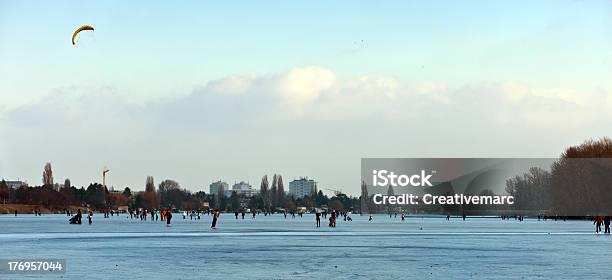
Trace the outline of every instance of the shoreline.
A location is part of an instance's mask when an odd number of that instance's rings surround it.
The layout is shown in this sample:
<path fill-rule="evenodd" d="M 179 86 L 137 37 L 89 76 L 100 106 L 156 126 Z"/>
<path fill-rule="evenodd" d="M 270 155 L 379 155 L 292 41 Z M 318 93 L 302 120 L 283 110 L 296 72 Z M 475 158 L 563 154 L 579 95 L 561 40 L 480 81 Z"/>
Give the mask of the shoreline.
<path fill-rule="evenodd" d="M 65 210 L 67 209 L 71 212 L 77 212 L 78 209 L 81 209 L 81 211 L 85 211 L 89 208 L 77 206 L 69 206 L 65 208 L 61 208 L 53 207 L 48 208 L 44 206 L 39 205 L 19 204 L 0 204 L 0 214 L 14 214 L 16 209 L 18 214 L 33 214 L 36 209 L 42 214 L 65 214 Z"/>

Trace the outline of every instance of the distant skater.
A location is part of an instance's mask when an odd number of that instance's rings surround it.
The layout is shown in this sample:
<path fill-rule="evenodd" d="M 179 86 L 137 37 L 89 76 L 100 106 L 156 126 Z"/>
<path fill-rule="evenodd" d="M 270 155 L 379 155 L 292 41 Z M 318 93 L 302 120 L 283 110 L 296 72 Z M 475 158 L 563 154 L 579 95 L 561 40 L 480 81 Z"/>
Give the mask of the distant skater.
<path fill-rule="evenodd" d="M 601 226 L 603 222 L 603 220 L 602 216 L 596 216 L 594 222 L 594 223 L 596 226 L 596 233 L 599 233 L 601 230 Z"/>
<path fill-rule="evenodd" d="M 72 224 L 81 224 L 82 220 L 82 214 L 80 209 L 79 208 L 76 215 L 69 219 L 69 223 Z"/>
<path fill-rule="evenodd" d="M 372 215 L 369 215 L 369 217 L 368 221 L 370 221 L 370 223 L 373 219 Z"/>
<path fill-rule="evenodd" d="M 337 212 L 333 211 L 332 212 L 329 219 L 329 227 L 336 227 L 336 220 Z"/>
<path fill-rule="evenodd" d="M 170 226 L 171 225 L 171 221 L 172 217 L 171 211 L 167 210 L 166 213 L 165 217 L 167 224 L 167 226 Z"/>
<path fill-rule="evenodd" d="M 17 216 L 18 212 L 16 209 L 14 212 L 15 218 Z"/>
<path fill-rule="evenodd" d="M 91 225 L 92 223 L 93 214 L 92 211 L 89 211 L 88 218 L 88 224 Z"/>
<path fill-rule="evenodd" d="M 321 224 L 321 213 L 317 211 L 315 215 L 316 215 L 316 227 L 319 228 Z"/>
<path fill-rule="evenodd" d="M 256 213 L 254 210 L 252 213 L 252 219 L 255 219 L 256 217 Z"/>
<path fill-rule="evenodd" d="M 610 234 L 610 221 L 611 217 L 609 216 L 605 216 L 604 221 L 604 233 L 609 234 Z"/>
<path fill-rule="evenodd" d="M 211 227 L 212 229 L 216 229 L 216 226 L 218 218 L 220 214 L 219 215 L 219 210 L 215 210 L 213 214 L 213 218 Z"/>

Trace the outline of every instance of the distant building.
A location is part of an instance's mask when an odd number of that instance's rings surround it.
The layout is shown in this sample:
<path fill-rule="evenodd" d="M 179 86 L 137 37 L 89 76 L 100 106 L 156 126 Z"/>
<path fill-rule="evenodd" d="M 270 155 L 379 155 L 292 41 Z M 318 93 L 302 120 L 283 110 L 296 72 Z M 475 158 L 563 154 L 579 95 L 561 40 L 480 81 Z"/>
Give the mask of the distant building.
<path fill-rule="evenodd" d="M 10 189 L 17 189 L 21 187 L 22 186 L 27 186 L 29 185 L 25 182 L 21 181 L 5 181 L 7 185 Z"/>
<path fill-rule="evenodd" d="M 216 195 L 220 192 L 222 192 L 225 194 L 226 191 L 229 190 L 229 186 L 226 182 L 218 181 L 210 184 L 210 194 L 215 195 Z"/>
<path fill-rule="evenodd" d="M 237 194 L 241 194 L 245 196 L 246 197 L 252 197 L 255 193 L 255 191 L 249 183 L 242 181 L 238 183 L 237 183 L 232 186 L 232 191 L 235 191 Z M 230 191 L 230 195 L 231 197 L 231 193 Z"/>
<path fill-rule="evenodd" d="M 291 181 L 289 184 L 289 194 L 295 198 L 302 198 L 305 196 L 310 196 L 316 192 L 316 182 L 313 180 L 306 177 L 299 178 L 301 179 Z"/>

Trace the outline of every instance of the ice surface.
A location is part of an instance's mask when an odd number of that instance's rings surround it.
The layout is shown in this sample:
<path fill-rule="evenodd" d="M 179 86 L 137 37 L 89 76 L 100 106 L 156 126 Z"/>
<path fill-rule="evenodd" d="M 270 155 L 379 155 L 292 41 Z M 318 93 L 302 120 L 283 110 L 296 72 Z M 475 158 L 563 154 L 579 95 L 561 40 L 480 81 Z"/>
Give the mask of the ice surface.
<path fill-rule="evenodd" d="M 346 223 L 340 219 L 336 228 L 328 228 L 324 220 L 321 228 L 316 228 L 313 215 L 286 219 L 278 214 L 266 217 L 260 215 L 254 220 L 249 216 L 235 221 L 233 214 L 223 214 L 216 230 L 210 230 L 210 216 L 203 216 L 201 220 L 183 220 L 180 215 L 175 215 L 171 227 L 166 227 L 165 223 L 127 219 L 125 215 L 105 219 L 100 215 L 95 215 L 93 225 L 69 225 L 65 215 L 21 216 L 0 215 L 0 259 L 55 258 L 67 259 L 67 274 L 51 276 L 63 279 L 355 279 L 443 278 L 522 279 L 540 278 L 545 279 L 610 278 L 612 274 L 612 236 L 594 233 L 594 226 L 589 221 L 538 221 L 534 219 L 504 221 L 492 218 L 468 218 L 465 222 L 456 217 L 448 221 L 441 217 L 408 217 L 405 222 L 383 215 L 376 215 L 371 223 L 366 216 L 353 215 L 354 221 Z M 34 275 L 0 274 L 0 279 L 50 279 L 50 275 Z"/>

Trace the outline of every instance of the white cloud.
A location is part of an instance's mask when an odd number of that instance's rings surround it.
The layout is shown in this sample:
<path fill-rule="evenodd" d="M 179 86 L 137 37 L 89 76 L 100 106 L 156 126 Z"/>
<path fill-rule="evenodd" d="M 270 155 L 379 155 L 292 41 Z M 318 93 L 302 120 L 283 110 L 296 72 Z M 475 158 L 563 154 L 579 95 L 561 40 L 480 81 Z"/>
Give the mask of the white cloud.
<path fill-rule="evenodd" d="M 307 67 L 295 68 L 280 76 L 278 79 L 276 90 L 280 95 L 284 97 L 287 102 L 292 105 L 299 106 L 305 104 L 309 104 L 315 101 L 323 94 L 331 90 L 335 84 L 336 80 L 335 74 L 331 70 L 316 66 L 309 66 Z"/>
<path fill-rule="evenodd" d="M 82 185 L 98 179 L 98 169 L 105 165 L 112 166 L 113 180 L 119 185 L 141 188 L 146 175 L 155 175 L 159 180 L 171 176 L 187 187 L 199 190 L 213 180 L 250 180 L 255 185 L 262 174 L 275 172 L 282 173 L 288 179 L 304 175 L 313 176 L 324 185 L 358 192 L 358 166 L 360 157 L 373 156 L 415 157 L 420 156 L 554 156 L 564 147 L 591 137 L 610 135 L 612 124 L 612 104 L 609 91 L 584 92 L 576 89 L 538 88 L 512 81 L 450 87 L 443 83 L 405 84 L 391 77 L 371 75 L 340 77 L 329 69 L 317 66 L 307 66 L 269 75 L 240 75 L 212 81 L 186 95 L 133 104 L 120 89 L 71 87 L 51 91 L 47 97 L 16 108 L 6 110 L 0 113 L 0 133 L 6 136 L 0 143 L 0 176 L 29 178 L 33 183 L 39 182 L 40 170 L 45 161 L 52 161 L 58 169 L 58 177 L 65 176 Z"/>
<path fill-rule="evenodd" d="M 245 92 L 251 88 L 253 80 L 256 79 L 256 76 L 251 74 L 252 75 L 246 75 L 232 76 L 222 79 L 212 81 L 206 84 L 205 91 L 209 91 L 214 93 L 225 94 L 240 94 Z"/>

